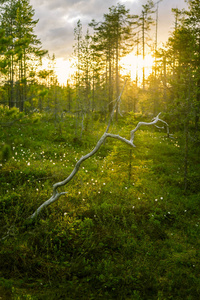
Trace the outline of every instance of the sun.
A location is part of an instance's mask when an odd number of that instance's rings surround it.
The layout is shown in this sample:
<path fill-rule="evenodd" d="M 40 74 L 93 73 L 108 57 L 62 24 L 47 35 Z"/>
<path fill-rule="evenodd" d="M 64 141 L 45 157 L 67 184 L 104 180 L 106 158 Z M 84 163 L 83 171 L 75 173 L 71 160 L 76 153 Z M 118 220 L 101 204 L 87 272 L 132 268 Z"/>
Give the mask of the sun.
<path fill-rule="evenodd" d="M 56 58 L 55 68 L 55 72 L 57 76 L 58 81 L 60 85 L 66 85 L 68 80 L 70 79 L 75 72 L 75 68 L 73 67 L 73 63 L 71 59 L 64 60 L 63 58 L 58 58 L 57 60 Z"/>
<path fill-rule="evenodd" d="M 129 75 L 133 81 L 135 81 L 137 77 L 138 84 L 141 84 L 143 79 L 143 69 L 144 67 L 145 77 L 146 79 L 152 72 L 152 71 L 154 64 L 154 57 L 150 54 L 146 55 L 144 61 L 142 55 L 140 55 L 136 56 L 134 52 L 131 52 L 131 53 L 121 59 L 120 62 L 121 69 L 120 71 L 122 75 Z M 76 60 L 72 59 L 57 58 L 55 61 L 54 69 L 59 84 L 65 86 L 67 85 L 67 81 L 71 79 L 73 75 L 76 72 L 75 61 Z"/>
<path fill-rule="evenodd" d="M 143 69 L 144 67 L 145 77 L 146 79 L 152 72 L 153 67 L 154 63 L 154 58 L 151 54 L 147 54 L 143 60 L 143 56 L 141 55 L 136 56 L 134 52 L 131 52 L 131 53 L 121 59 L 120 64 L 122 68 L 121 71 L 122 75 L 130 75 L 131 79 L 134 81 L 135 81 L 137 77 L 139 83 L 143 82 L 142 81 L 143 75 Z"/>
<path fill-rule="evenodd" d="M 42 67 L 41 65 L 40 70 L 46 70 L 53 69 L 57 79 L 58 83 L 62 86 L 66 86 L 68 81 L 69 80 L 71 79 L 76 70 L 75 69 L 73 60 L 70 59 L 58 58 L 55 59 L 52 65 L 51 66 L 51 61 L 47 58 L 43 58 L 42 63 Z"/>

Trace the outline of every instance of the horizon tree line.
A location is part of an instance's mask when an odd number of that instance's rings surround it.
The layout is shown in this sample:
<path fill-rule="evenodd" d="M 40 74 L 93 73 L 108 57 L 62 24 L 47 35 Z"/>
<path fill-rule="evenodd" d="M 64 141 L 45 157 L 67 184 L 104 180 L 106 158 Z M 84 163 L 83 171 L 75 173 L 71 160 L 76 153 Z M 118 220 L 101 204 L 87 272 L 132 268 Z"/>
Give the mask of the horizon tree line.
<path fill-rule="evenodd" d="M 104 14 L 102 21 L 92 20 L 85 35 L 83 33 L 81 21 L 78 22 L 74 32 L 75 37 L 74 54 L 76 58 L 76 72 L 72 81 L 68 82 L 66 86 L 59 86 L 54 70 L 55 56 L 49 58 L 49 68 L 45 70 L 40 70 L 41 60 L 48 52 L 42 49 L 41 42 L 34 33 L 34 29 L 39 20 L 34 20 L 34 11 L 28 0 L 0 0 L 0 74 L 1 78 L 0 95 L 0 101 L 3 105 L 16 106 L 19 110 L 28 112 L 36 108 L 40 110 L 54 109 L 55 105 L 64 111 L 77 112 L 80 116 L 98 112 L 104 119 L 113 107 L 113 101 L 118 97 L 125 78 L 121 71 L 120 59 L 135 49 L 138 56 L 141 52 L 144 59 L 149 46 L 155 57 L 155 63 L 148 79 L 143 68 L 143 75 L 142 86 L 138 84 L 137 78 L 133 82 L 128 74 L 121 110 L 139 112 L 143 114 L 156 114 L 160 111 L 166 112 L 169 117 L 179 119 L 180 115 L 191 119 L 197 132 L 199 126 L 200 96 L 200 30 L 199 19 L 200 4 L 198 0 L 187 0 L 188 6 L 187 10 L 174 9 L 174 29 L 164 48 L 158 49 L 156 40 L 150 41 L 148 37 L 154 24 L 153 14 L 158 18 L 158 1 L 155 3 L 150 0 L 143 7 L 140 15 L 134 15 L 122 4 L 110 7 L 108 12 Z M 120 108 L 116 107 L 116 120 L 119 116 Z"/>

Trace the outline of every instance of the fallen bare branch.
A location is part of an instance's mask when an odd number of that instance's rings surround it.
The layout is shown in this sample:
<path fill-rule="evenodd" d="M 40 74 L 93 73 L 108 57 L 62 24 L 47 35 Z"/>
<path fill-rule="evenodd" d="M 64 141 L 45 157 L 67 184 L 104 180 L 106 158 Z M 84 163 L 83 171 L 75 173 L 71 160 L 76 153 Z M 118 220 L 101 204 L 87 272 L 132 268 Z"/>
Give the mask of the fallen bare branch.
<path fill-rule="evenodd" d="M 112 138 L 117 139 L 127 144 L 132 147 L 136 147 L 133 143 L 135 132 L 141 127 L 139 126 L 145 125 L 149 126 L 150 125 L 154 125 L 159 121 L 166 124 L 168 129 L 168 125 L 166 122 L 159 118 L 159 117 L 161 113 L 160 113 L 154 118 L 152 122 L 139 122 L 136 127 L 136 128 L 132 130 L 130 136 L 131 136 L 129 141 L 125 138 L 119 135 L 108 133 L 109 128 L 113 118 L 114 112 L 116 108 L 120 101 L 123 90 L 124 90 L 125 84 L 124 85 L 122 91 L 120 95 L 117 99 L 110 117 L 106 130 L 102 136 L 97 143 L 94 149 L 89 153 L 79 159 L 70 175 L 65 179 L 63 181 L 55 183 L 53 186 L 53 192 L 51 197 L 40 206 L 37 209 L 29 218 L 29 219 L 33 219 L 38 216 L 41 211 L 42 211 L 44 207 L 46 207 L 54 202 L 59 199 L 59 197 L 67 193 L 68 192 L 60 192 L 60 194 L 57 190 L 61 187 L 66 185 L 75 176 L 79 169 L 81 164 L 96 153 L 107 138 Z"/>

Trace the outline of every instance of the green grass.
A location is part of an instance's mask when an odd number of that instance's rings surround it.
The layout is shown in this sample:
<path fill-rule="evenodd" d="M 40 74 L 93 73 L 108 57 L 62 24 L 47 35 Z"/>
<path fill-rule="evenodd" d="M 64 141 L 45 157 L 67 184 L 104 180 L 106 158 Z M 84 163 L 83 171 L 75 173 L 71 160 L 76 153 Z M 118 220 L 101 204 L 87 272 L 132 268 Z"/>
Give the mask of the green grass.
<path fill-rule="evenodd" d="M 62 180 L 68 176 L 77 160 L 93 148 L 106 127 L 104 123 L 97 121 L 88 123 L 88 130 L 75 139 L 75 119 L 71 116 L 66 116 L 60 126 L 46 116 L 31 117 L 33 118 L 15 122 L 13 126 L 3 128 L 1 132 L 1 144 L 9 146 L 12 152 L 9 159 L 1 163 L 0 183 L 0 238 L 8 236 L 0 242 L 0 295 L 6 299 L 123 299 L 127 300 L 162 299 L 200 299 L 199 256 L 200 213 L 199 200 L 200 196 L 199 177 L 199 157 L 198 148 L 190 147 L 189 188 L 186 194 L 184 190 L 184 149 L 181 134 L 173 139 L 167 139 L 164 134 L 152 128 L 141 128 L 135 135 L 136 148 L 132 150 L 120 141 L 108 140 L 96 155 L 84 162 L 75 178 L 63 189 L 68 193 L 43 211 L 36 223 L 28 224 L 25 219 L 32 214 L 37 207 L 50 197 L 53 183 Z M 112 133 L 119 133 L 123 136 L 129 137 L 129 132 L 139 121 L 128 118 L 111 129 Z"/>

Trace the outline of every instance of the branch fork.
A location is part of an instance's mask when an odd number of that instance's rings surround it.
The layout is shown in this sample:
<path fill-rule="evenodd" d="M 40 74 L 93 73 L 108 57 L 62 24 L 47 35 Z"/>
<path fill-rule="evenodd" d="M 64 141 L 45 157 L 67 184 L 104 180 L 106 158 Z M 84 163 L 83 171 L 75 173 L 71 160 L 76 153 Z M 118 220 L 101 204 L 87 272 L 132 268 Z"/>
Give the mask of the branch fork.
<path fill-rule="evenodd" d="M 46 207 L 54 202 L 60 198 L 60 196 L 67 194 L 67 192 L 58 192 L 58 188 L 59 188 L 66 185 L 69 181 L 71 181 L 78 171 L 81 164 L 96 153 L 107 138 L 112 138 L 117 139 L 127 144 L 132 147 L 137 147 L 133 144 L 135 133 L 142 125 L 148 126 L 150 125 L 154 125 L 159 121 L 163 123 L 167 126 L 167 133 L 169 137 L 169 127 L 167 123 L 161 119 L 159 117 L 161 113 L 158 114 L 152 121 L 153 122 L 139 122 L 135 128 L 131 131 L 130 136 L 130 141 L 125 138 L 119 135 L 108 133 L 114 114 L 114 112 L 117 106 L 120 102 L 121 100 L 121 96 L 125 86 L 126 82 L 126 80 L 120 95 L 119 96 L 116 101 L 112 111 L 108 125 L 104 133 L 101 137 L 92 151 L 84 156 L 82 156 L 76 164 L 73 170 L 69 176 L 67 178 L 60 182 L 58 182 L 53 185 L 53 189 L 52 196 L 47 200 L 40 206 L 37 209 L 28 219 L 33 219 L 38 216 L 41 211 Z"/>

